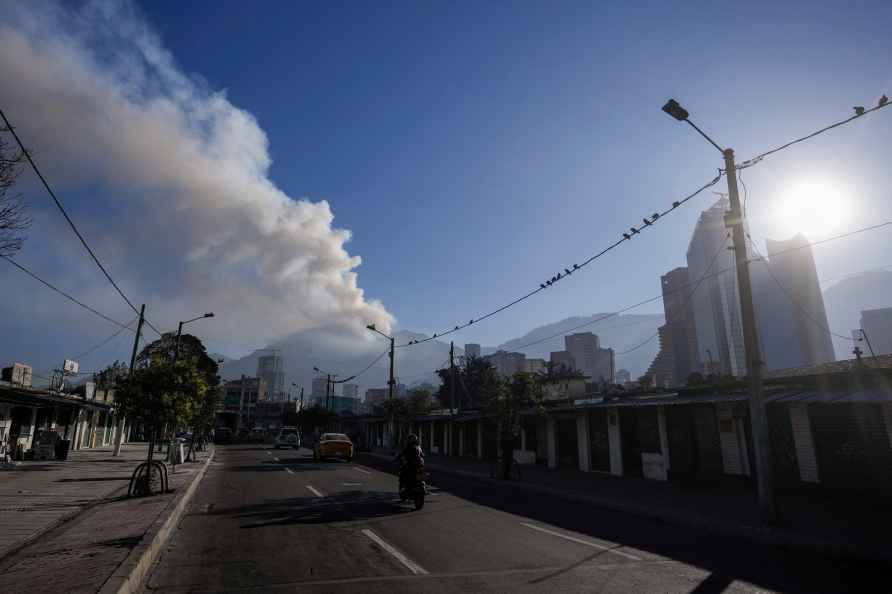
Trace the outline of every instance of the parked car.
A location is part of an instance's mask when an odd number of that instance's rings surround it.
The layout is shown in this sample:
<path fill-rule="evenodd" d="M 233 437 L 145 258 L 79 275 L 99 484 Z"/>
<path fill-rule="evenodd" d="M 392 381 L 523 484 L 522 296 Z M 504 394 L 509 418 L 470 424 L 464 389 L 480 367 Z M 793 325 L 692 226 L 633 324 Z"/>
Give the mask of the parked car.
<path fill-rule="evenodd" d="M 231 429 L 227 427 L 220 427 L 214 430 L 214 443 L 227 443 L 232 441 L 233 437 L 233 433 Z"/>
<path fill-rule="evenodd" d="M 300 447 L 300 437 L 298 429 L 295 427 L 287 426 L 283 426 L 276 437 L 275 442 L 275 448 L 278 449 L 282 447 L 291 447 L 296 449 Z"/>
<path fill-rule="evenodd" d="M 318 461 L 322 459 L 338 457 L 351 462 L 354 452 L 354 445 L 347 435 L 339 433 L 324 433 L 314 447 L 314 460 Z"/>

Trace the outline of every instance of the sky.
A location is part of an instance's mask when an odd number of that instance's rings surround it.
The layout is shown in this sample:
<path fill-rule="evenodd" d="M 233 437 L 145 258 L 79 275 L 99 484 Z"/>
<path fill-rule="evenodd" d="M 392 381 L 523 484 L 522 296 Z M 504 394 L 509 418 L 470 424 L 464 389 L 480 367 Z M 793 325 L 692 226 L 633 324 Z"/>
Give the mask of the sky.
<path fill-rule="evenodd" d="M 20 3 L 9 1 L 0 15 L 0 102 L 99 255 L 162 331 L 211 308 L 217 316 L 192 327 L 212 350 L 236 357 L 296 331 L 328 327 L 346 349 L 379 349 L 361 327 L 370 320 L 387 329 L 432 333 L 451 328 L 507 303 L 563 269 L 594 254 L 652 213 L 665 208 L 715 176 L 722 156 L 688 127 L 659 111 L 666 99 L 676 97 L 691 113 L 691 118 L 742 160 L 850 115 L 854 105 L 872 106 L 892 89 L 889 3 L 573 2 L 328 2 L 266 3 L 262 10 L 243 2 L 157 2 Z M 892 108 L 784 151 L 745 171 L 747 215 L 754 240 L 783 239 L 800 230 L 814 240 L 892 218 L 887 147 L 892 127 Z M 456 341 L 495 345 L 560 318 L 615 310 L 660 293 L 659 275 L 683 263 L 697 215 L 717 198 L 707 192 L 581 272 L 514 308 L 453 336 Z M 0 305 L 3 361 L 28 359 L 37 369 L 87 349 L 116 330 L 3 265 L 0 285 L 15 288 Z M 29 171 L 20 184 L 36 221 L 18 261 L 124 323 L 134 316 L 93 267 Z M 888 264 L 888 229 L 815 248 L 819 274 L 824 280 Z M 128 354 L 126 332 L 81 363 L 88 368 Z M 639 311 L 661 312 L 659 301 Z"/>

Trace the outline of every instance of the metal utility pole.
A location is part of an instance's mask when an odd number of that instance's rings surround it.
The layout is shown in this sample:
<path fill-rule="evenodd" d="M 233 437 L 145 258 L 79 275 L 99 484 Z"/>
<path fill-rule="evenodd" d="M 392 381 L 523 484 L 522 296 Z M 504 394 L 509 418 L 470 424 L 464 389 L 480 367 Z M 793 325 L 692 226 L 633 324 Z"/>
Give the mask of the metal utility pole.
<path fill-rule="evenodd" d="M 304 389 L 305 388 L 301 387 L 300 392 L 300 409 L 303 410 L 304 402 Z"/>
<path fill-rule="evenodd" d="M 731 229 L 736 268 L 738 292 L 747 368 L 750 386 L 749 402 L 757 476 L 758 499 L 761 518 L 765 524 L 775 524 L 776 518 L 767 416 L 763 398 L 761 371 L 761 360 L 756 319 L 752 296 L 743 215 L 739 199 L 734 149 L 723 149 L 702 130 L 689 119 L 689 112 L 674 99 L 670 99 L 661 109 L 678 121 L 686 122 L 723 155 L 728 186 L 729 211 L 725 216 L 725 226 Z"/>
<path fill-rule="evenodd" d="M 331 379 L 331 375 L 326 373 L 326 387 L 325 406 L 326 410 L 330 410 L 330 399 Z"/>
<path fill-rule="evenodd" d="M 128 374 L 128 377 L 132 376 L 136 361 L 141 333 L 145 318 L 144 316 L 145 308 L 145 304 L 142 304 L 140 311 L 137 328 L 136 330 Z M 123 440 L 124 421 L 123 416 L 119 416 L 117 423 L 117 429 L 113 456 L 119 456 Z"/>
<path fill-rule="evenodd" d="M 743 330 L 747 369 L 750 386 L 749 406 L 752 426 L 757 474 L 757 484 L 759 504 L 761 516 L 766 523 L 775 524 L 776 516 L 767 416 L 763 396 L 761 360 L 756 319 L 752 293 L 743 217 L 739 199 L 734 150 L 729 148 L 723 151 L 729 193 L 730 211 L 725 216 L 725 226 L 731 229 L 736 265 L 737 281 Z"/>
<path fill-rule="evenodd" d="M 859 331 L 866 342 L 872 357 L 873 358 L 877 357 L 876 356 L 868 337 L 866 333 L 863 329 L 863 328 Z"/>
<path fill-rule="evenodd" d="M 450 366 L 450 407 L 454 412 L 455 408 L 455 375 L 454 352 L 454 342 L 450 341 L 450 346 L 449 358 Z"/>

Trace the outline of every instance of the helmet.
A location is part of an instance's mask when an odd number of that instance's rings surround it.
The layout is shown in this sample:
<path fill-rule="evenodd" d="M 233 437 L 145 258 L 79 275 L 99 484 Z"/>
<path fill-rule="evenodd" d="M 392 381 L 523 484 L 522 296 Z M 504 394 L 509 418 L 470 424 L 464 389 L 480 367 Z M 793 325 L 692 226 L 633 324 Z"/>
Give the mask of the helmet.
<path fill-rule="evenodd" d="M 413 446 L 418 445 L 419 441 L 419 439 L 417 435 L 413 433 L 414 434 L 409 434 L 407 438 L 407 445 Z"/>

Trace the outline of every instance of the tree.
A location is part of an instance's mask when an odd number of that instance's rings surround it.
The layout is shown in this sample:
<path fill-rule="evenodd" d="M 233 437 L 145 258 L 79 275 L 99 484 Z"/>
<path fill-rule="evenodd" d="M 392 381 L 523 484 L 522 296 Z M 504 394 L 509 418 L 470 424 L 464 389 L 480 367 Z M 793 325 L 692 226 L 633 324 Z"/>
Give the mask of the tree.
<path fill-rule="evenodd" d="M 107 390 L 115 388 L 121 382 L 125 379 L 129 373 L 129 368 L 123 362 L 115 361 L 115 362 L 94 375 L 94 381 L 98 390 Z"/>
<path fill-rule="evenodd" d="M 477 357 L 468 359 L 464 367 L 457 367 L 455 371 L 456 387 L 455 385 L 455 394 L 462 409 L 482 409 L 484 406 L 499 389 L 500 379 L 494 367 L 489 361 Z M 448 408 L 452 406 L 451 399 L 451 388 L 452 374 L 449 368 L 437 371 L 441 381 L 441 385 L 437 393 L 437 398 L 443 407 Z"/>
<path fill-rule="evenodd" d="M 0 256 L 8 257 L 13 255 L 20 250 L 24 239 L 22 232 L 31 226 L 31 220 L 26 211 L 20 195 L 9 193 L 20 172 L 25 156 L 20 152 L 13 152 L 3 136 L 0 136 Z M 0 128 L 0 134 L 9 130 L 5 128 Z"/>
<path fill-rule="evenodd" d="M 409 391 L 407 402 L 407 413 L 411 416 L 423 415 L 429 413 L 432 407 L 432 396 L 429 390 L 421 388 L 414 388 Z"/>
<path fill-rule="evenodd" d="M 295 414 L 294 418 L 297 425 L 300 429 L 302 435 L 312 435 L 318 429 L 323 429 L 329 426 L 336 418 L 336 414 L 329 409 L 317 405 L 312 407 L 302 409 Z"/>
<path fill-rule="evenodd" d="M 487 407 L 488 411 L 494 413 L 498 420 L 501 430 L 500 440 L 502 461 L 502 478 L 510 479 L 514 444 L 521 430 L 520 413 L 541 406 L 543 392 L 541 380 L 536 376 L 528 373 L 517 373 L 510 380 L 500 382 L 500 388 L 495 396 L 490 399 Z"/>
<path fill-rule="evenodd" d="M 545 383 L 550 383 L 562 380 L 571 379 L 583 379 L 587 376 L 581 370 L 569 367 L 563 363 L 558 363 L 551 361 L 547 361 L 544 373 L 539 371 L 538 378 Z"/>
<path fill-rule="evenodd" d="M 640 377 L 639 376 L 638 381 L 641 387 L 645 391 L 649 389 L 653 382 L 654 378 L 650 375 L 644 375 Z"/>

